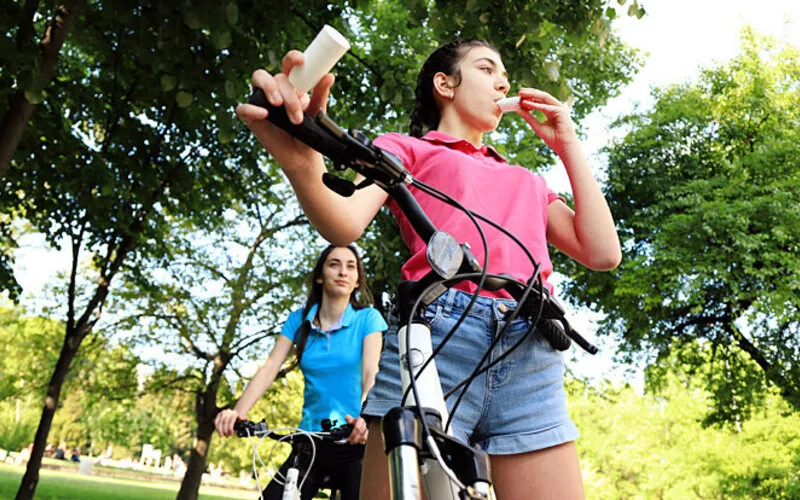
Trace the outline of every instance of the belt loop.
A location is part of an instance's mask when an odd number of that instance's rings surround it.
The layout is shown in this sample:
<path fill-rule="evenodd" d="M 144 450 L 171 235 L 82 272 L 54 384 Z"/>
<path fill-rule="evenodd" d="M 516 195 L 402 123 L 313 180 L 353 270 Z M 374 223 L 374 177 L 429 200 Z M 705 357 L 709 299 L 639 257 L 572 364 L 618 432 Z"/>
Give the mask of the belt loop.
<path fill-rule="evenodd" d="M 457 294 L 457 290 L 450 288 L 446 293 L 446 299 L 444 305 L 443 312 L 443 316 L 449 317 L 452 310 L 456 294 Z"/>

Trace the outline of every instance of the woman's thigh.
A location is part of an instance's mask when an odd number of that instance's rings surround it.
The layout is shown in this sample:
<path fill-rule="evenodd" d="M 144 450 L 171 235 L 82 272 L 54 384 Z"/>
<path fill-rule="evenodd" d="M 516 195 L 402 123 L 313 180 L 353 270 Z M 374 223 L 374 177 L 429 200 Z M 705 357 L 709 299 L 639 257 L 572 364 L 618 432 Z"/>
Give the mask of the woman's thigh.
<path fill-rule="evenodd" d="M 369 434 L 365 451 L 362 469 L 360 492 L 360 498 L 367 500 L 381 500 L 390 498 L 389 483 L 389 470 L 388 459 L 384 452 L 381 425 L 381 419 L 377 418 L 369 418 Z"/>
<path fill-rule="evenodd" d="M 563 499 L 568 500 L 585 498 L 577 451 L 574 441 L 563 444 L 531 452 L 511 455 L 490 455 L 492 478 L 497 500 Z"/>

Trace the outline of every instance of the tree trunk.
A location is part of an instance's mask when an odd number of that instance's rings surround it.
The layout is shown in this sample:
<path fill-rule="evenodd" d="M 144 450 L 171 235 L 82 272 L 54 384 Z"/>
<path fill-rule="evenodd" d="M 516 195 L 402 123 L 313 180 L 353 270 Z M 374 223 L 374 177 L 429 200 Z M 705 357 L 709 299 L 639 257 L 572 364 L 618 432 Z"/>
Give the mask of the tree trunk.
<path fill-rule="evenodd" d="M 16 496 L 16 500 L 33 499 L 35 490 L 39 479 L 39 473 L 45 448 L 47 444 L 47 439 L 58 403 L 62 387 L 69 370 L 70 365 L 77 352 L 85 333 L 76 329 L 68 330 L 54 371 L 49 384 L 42 415 L 34 440 L 34 446 L 18 491 Z"/>
<path fill-rule="evenodd" d="M 197 435 L 184 478 L 176 498 L 178 500 L 194 500 L 198 498 L 202 476 L 206 467 L 206 461 L 211 440 L 215 428 L 213 423 L 217 412 L 216 403 L 216 394 L 219 383 L 219 375 L 215 373 L 204 391 L 197 394 L 196 404 L 197 428 Z"/>
<path fill-rule="evenodd" d="M 12 99 L 9 107 L 0 124 L 0 180 L 4 177 L 9 168 L 10 162 L 20 142 L 27 124 L 33 115 L 34 105 L 27 101 L 24 95 L 24 90 L 19 90 Z M 51 23 L 46 30 L 45 36 L 40 45 L 42 56 L 40 66 L 43 86 L 49 81 L 61 47 L 78 13 L 78 1 L 73 1 L 58 7 Z"/>

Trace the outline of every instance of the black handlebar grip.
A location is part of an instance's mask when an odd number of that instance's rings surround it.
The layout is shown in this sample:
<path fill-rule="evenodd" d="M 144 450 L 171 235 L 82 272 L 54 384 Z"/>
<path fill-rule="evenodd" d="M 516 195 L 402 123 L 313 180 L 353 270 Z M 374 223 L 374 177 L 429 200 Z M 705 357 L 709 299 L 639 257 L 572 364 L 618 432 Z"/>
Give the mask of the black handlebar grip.
<path fill-rule="evenodd" d="M 571 342 L 559 320 L 541 319 L 538 324 L 540 331 L 543 336 L 550 344 L 552 348 L 561 351 L 565 351 L 571 346 Z"/>
<path fill-rule="evenodd" d="M 349 437 L 352 432 L 354 428 L 354 424 L 346 424 L 339 427 L 334 428 L 330 430 L 330 438 L 335 441 L 345 440 Z"/>
<path fill-rule="evenodd" d="M 244 437 L 253 436 L 259 433 L 263 433 L 267 431 L 267 426 L 265 422 L 253 422 L 245 420 L 246 421 L 236 421 L 234 424 L 234 431 L 238 437 Z"/>
<path fill-rule="evenodd" d="M 293 136 L 338 164 L 346 164 L 348 159 L 346 147 L 333 133 L 324 128 L 305 112 L 302 124 L 295 124 L 290 121 L 284 106 L 274 106 L 268 102 L 261 88 L 255 88 L 249 100 L 250 104 L 264 108 L 268 110 L 267 119 Z"/>

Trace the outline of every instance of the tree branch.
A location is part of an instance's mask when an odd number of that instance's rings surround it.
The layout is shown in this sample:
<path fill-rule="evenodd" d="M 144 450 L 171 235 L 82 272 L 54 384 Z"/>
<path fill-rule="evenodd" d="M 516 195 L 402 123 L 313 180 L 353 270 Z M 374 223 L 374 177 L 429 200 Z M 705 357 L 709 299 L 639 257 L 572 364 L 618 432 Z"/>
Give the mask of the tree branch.
<path fill-rule="evenodd" d="M 24 90 L 20 89 L 13 97 L 0 126 L 0 180 L 4 177 L 8 170 L 12 158 L 18 147 L 28 123 L 32 118 L 35 106 L 25 98 Z M 58 7 L 40 45 L 42 55 L 40 63 L 40 71 L 43 88 L 49 81 L 60 50 L 79 11 L 79 0 L 72 0 Z M 25 14 L 32 7 L 34 3 L 30 2 L 25 5 Z"/>

